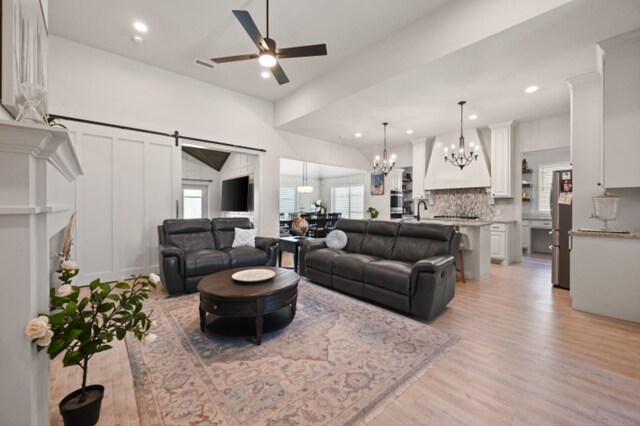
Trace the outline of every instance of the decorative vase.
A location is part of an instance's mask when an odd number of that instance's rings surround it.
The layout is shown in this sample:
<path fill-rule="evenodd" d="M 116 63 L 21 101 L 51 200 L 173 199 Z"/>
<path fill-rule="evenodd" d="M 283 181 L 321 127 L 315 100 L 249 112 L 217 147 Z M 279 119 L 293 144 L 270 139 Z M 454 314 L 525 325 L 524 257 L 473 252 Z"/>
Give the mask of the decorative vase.
<path fill-rule="evenodd" d="M 45 118 L 48 100 L 48 91 L 43 87 L 34 83 L 22 83 L 20 86 L 20 96 L 18 97 L 19 111 L 16 121 L 27 121 L 39 124 L 47 124 Z"/>
<path fill-rule="evenodd" d="M 59 404 L 59 409 L 65 426 L 93 426 L 97 424 L 100 416 L 101 404 L 104 394 L 104 386 L 100 385 L 90 385 L 86 387 L 87 398 L 81 404 L 79 401 L 82 393 L 82 389 L 78 389 L 66 396 Z"/>

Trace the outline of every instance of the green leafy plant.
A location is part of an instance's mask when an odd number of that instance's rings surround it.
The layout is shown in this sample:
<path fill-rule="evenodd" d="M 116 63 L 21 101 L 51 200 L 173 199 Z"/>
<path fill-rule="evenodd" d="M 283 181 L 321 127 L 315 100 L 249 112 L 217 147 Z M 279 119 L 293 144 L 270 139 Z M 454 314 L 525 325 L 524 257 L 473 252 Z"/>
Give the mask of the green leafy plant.
<path fill-rule="evenodd" d="M 121 340 L 131 331 L 137 339 L 151 343 L 157 336 L 149 331 L 153 324 L 149 314 L 143 311 L 143 303 L 149 296 L 149 292 L 156 287 L 159 277 L 155 275 L 132 277 L 132 284 L 121 280 L 114 285 L 104 283 L 97 279 L 89 284 L 89 296 L 80 298 L 81 288 L 71 285 L 72 279 L 79 273 L 74 261 L 65 260 L 61 263 L 59 279 L 64 283 L 57 289 L 50 289 L 50 315 L 43 314 L 31 320 L 27 326 L 26 333 L 41 348 L 47 347 L 48 356 L 53 359 L 64 352 L 63 363 L 64 367 L 77 365 L 83 370 L 81 403 L 86 397 L 86 384 L 89 362 L 94 355 L 112 348 L 110 344 L 114 339 Z"/>
<path fill-rule="evenodd" d="M 367 210 L 367 211 L 370 215 L 372 219 L 376 219 L 379 215 L 379 211 L 373 207 L 369 207 Z"/>

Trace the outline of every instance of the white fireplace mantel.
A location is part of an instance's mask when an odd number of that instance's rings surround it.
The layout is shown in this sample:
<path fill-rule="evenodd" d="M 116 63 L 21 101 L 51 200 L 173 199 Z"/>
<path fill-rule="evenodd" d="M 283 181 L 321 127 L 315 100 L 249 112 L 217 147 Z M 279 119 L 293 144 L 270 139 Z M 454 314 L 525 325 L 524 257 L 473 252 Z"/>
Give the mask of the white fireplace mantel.
<path fill-rule="evenodd" d="M 48 297 L 50 285 L 50 257 L 49 237 L 66 223 L 64 217 L 50 220 L 52 216 L 70 215 L 75 203 L 75 188 L 72 181 L 83 172 L 66 129 L 44 125 L 0 121 L 0 268 L 2 275 L 0 282 L 0 348 L 0 424 L 31 425 L 49 424 L 49 361 L 45 350 L 38 352 L 24 333 L 25 324 L 39 313 L 48 313 Z"/>

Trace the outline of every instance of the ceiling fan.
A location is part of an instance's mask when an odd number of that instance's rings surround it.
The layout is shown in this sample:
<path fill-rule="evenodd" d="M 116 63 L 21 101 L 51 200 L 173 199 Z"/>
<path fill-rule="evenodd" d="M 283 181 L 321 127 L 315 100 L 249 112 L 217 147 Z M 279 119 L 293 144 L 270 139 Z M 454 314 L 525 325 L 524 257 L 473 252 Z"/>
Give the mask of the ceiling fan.
<path fill-rule="evenodd" d="M 234 14 L 249 36 L 258 48 L 258 53 L 216 58 L 211 58 L 211 60 L 219 64 L 224 63 L 254 59 L 258 58 L 261 65 L 270 68 L 273 75 L 280 85 L 288 83 L 289 79 L 280 65 L 277 58 L 291 58 L 317 56 L 327 55 L 326 45 L 322 44 L 292 47 L 280 49 L 276 48 L 276 42 L 269 37 L 269 0 L 265 0 L 267 4 L 266 23 L 267 37 L 263 37 L 258 29 L 249 12 L 242 10 L 232 10 Z"/>

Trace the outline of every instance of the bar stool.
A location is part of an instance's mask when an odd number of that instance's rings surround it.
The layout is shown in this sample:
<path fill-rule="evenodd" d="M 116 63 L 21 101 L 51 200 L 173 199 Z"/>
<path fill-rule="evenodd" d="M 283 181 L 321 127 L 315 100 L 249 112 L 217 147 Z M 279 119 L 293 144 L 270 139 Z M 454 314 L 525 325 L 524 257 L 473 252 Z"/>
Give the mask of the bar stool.
<path fill-rule="evenodd" d="M 455 270 L 460 273 L 461 277 L 463 283 L 466 283 L 464 268 L 464 252 L 470 249 L 470 243 L 468 235 L 464 233 L 461 233 L 461 237 L 458 256 L 459 262 L 459 267 Z"/>

